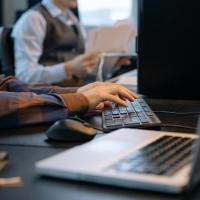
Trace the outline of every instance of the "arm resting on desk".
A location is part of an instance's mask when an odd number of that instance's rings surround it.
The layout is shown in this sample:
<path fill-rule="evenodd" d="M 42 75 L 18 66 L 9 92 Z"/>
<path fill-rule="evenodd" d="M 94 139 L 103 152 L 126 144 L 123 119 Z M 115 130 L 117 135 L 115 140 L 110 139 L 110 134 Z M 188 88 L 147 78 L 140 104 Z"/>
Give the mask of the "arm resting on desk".
<path fill-rule="evenodd" d="M 1 78 L 0 81 L 0 91 L 18 92 L 33 92 L 37 94 L 44 94 L 55 93 L 59 94 L 72 93 L 76 92 L 78 88 L 73 87 L 75 88 L 69 87 L 71 88 L 63 87 L 54 86 L 46 85 L 30 85 L 23 82 L 19 80 L 15 77 L 14 76 L 10 76 L 6 78 Z"/>
<path fill-rule="evenodd" d="M 20 127 L 26 125 L 32 125 L 37 124 L 50 123 L 54 122 L 58 120 L 65 119 L 70 115 L 76 114 L 80 114 L 84 113 L 88 111 L 88 103 L 84 96 L 80 94 L 67 94 L 63 95 L 51 94 L 45 95 L 47 94 L 38 95 L 34 93 L 28 92 L 24 93 L 6 92 L 0 92 L 0 97 L 1 101 L 0 106 L 0 128 L 15 127 Z"/>
<path fill-rule="evenodd" d="M 26 125 L 31 125 L 38 124 L 55 122 L 55 121 L 67 118 L 70 115 L 76 114 L 80 114 L 84 113 L 88 111 L 88 102 L 86 98 L 81 94 L 75 93 L 70 93 L 76 91 L 76 89 L 70 88 L 62 88 L 49 86 L 45 87 L 35 87 L 25 84 L 14 77 L 7 77 L 9 78 L 0 79 L 0 128 L 13 127 L 18 127 Z"/>

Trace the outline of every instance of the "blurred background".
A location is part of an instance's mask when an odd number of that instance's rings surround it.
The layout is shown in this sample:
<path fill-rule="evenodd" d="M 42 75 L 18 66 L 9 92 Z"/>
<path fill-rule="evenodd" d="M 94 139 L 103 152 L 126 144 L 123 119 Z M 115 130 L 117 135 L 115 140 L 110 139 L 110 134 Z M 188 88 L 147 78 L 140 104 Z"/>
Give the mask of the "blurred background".
<path fill-rule="evenodd" d="M 136 30 L 137 28 L 138 0 L 77 0 L 78 4 L 78 8 L 74 12 L 78 17 L 80 21 L 87 31 L 93 28 L 103 27 L 107 27 L 111 26 L 117 22 L 117 21 L 129 18 L 132 22 Z M 33 6 L 40 2 L 42 0 L 0 0 L 0 27 L 13 27 L 15 23 L 20 17 L 23 13 Z M 123 71 L 119 71 L 120 74 L 133 69 L 136 68 L 137 62 L 137 56 L 131 58 L 132 64 L 128 67 L 120 69 Z M 130 43 L 129 48 L 130 52 L 132 52 L 136 55 L 136 38 L 132 38 L 134 39 Z M 14 60 L 10 59 L 14 56 L 12 54 L 7 60 L 3 66 L 5 65 L 7 70 L 8 66 L 13 66 Z M 6 56 L 1 56 L 1 61 L 0 65 L 2 66 L 3 60 Z M 12 40 L 10 44 L 9 50 L 12 46 Z M 6 62 L 11 60 L 10 64 Z M 5 71 L 1 73 L 8 74 Z M 14 73 L 12 69 L 12 73 Z M 9 53 L 6 54 L 9 55 Z M 1 48 L 0 51 L 1 53 Z M 116 75 L 118 74 L 113 74 Z"/>
<path fill-rule="evenodd" d="M 81 21 L 86 28 L 102 26 L 110 26 L 117 21 L 123 19 L 128 18 L 132 19 L 135 26 L 137 25 L 137 0 L 78 0 L 78 12 L 76 11 L 79 16 Z M 41 0 L 0 0 L 0 26 L 12 26 L 14 22 L 18 19 L 23 12 L 40 1 Z"/>

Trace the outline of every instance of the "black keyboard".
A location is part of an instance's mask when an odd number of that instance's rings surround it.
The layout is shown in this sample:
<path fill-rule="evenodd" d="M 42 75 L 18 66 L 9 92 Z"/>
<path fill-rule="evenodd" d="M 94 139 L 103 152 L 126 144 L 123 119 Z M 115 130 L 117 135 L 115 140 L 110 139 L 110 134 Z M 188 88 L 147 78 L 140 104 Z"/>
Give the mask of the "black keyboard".
<path fill-rule="evenodd" d="M 111 166 L 109 168 L 122 172 L 137 173 L 149 174 L 170 176 L 172 175 L 191 161 L 193 148 L 197 147 L 196 146 L 194 140 L 198 139 L 185 138 L 181 137 L 163 136 L 154 142 L 142 148 L 137 151 L 132 153 L 119 161 L 115 163 Z"/>
<path fill-rule="evenodd" d="M 114 130 L 120 128 L 132 127 L 135 128 L 142 128 L 160 126 L 161 122 L 145 101 L 144 99 L 140 98 L 132 102 L 126 101 L 128 102 L 128 106 L 127 108 L 116 104 L 113 104 L 111 108 L 109 108 L 105 109 L 102 113 L 103 125 L 103 129 L 106 130 Z"/>

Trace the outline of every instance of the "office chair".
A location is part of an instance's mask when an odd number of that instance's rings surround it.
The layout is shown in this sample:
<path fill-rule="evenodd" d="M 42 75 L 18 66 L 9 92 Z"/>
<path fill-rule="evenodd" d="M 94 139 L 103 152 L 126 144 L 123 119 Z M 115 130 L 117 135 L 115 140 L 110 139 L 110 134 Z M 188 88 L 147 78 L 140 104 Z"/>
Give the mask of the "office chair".
<path fill-rule="evenodd" d="M 15 75 L 14 62 L 14 43 L 12 38 L 11 37 L 12 28 L 2 27 L 1 26 L 0 41 L 0 53 L 1 69 L 0 71 L 1 73 L 6 75 L 7 76 L 11 75 Z"/>

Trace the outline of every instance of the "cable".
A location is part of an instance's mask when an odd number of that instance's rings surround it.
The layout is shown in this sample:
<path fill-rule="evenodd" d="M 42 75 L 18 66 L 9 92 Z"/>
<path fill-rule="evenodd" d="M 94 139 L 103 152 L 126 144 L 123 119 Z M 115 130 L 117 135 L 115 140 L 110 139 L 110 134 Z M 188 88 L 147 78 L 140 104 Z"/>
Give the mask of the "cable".
<path fill-rule="evenodd" d="M 82 119 L 77 116 L 73 117 L 68 118 L 70 119 L 77 120 L 78 121 L 82 123 L 84 123 L 82 124 L 88 127 L 93 128 L 99 131 L 104 132 L 104 130 L 100 128 L 99 128 L 92 124 L 87 122 L 88 121 L 86 121 Z"/>
<path fill-rule="evenodd" d="M 161 113 L 168 114 L 181 115 L 199 115 L 200 113 L 200 112 L 179 112 L 165 111 L 152 111 L 155 113 Z"/>
<path fill-rule="evenodd" d="M 102 132 L 104 132 L 104 130 L 95 126 L 90 123 L 89 123 L 86 121 L 76 116 L 77 117 L 73 117 L 69 118 L 72 119 L 82 122 L 85 126 L 93 128 Z M 162 124 L 161 127 L 171 127 L 185 129 L 195 130 L 196 131 L 200 129 L 188 126 L 177 125 L 169 124 Z"/>
<path fill-rule="evenodd" d="M 197 128 L 186 126 L 179 125 L 167 124 L 162 124 L 161 127 L 173 127 L 177 128 L 186 129 L 195 130 L 195 131 L 199 129 Z"/>

